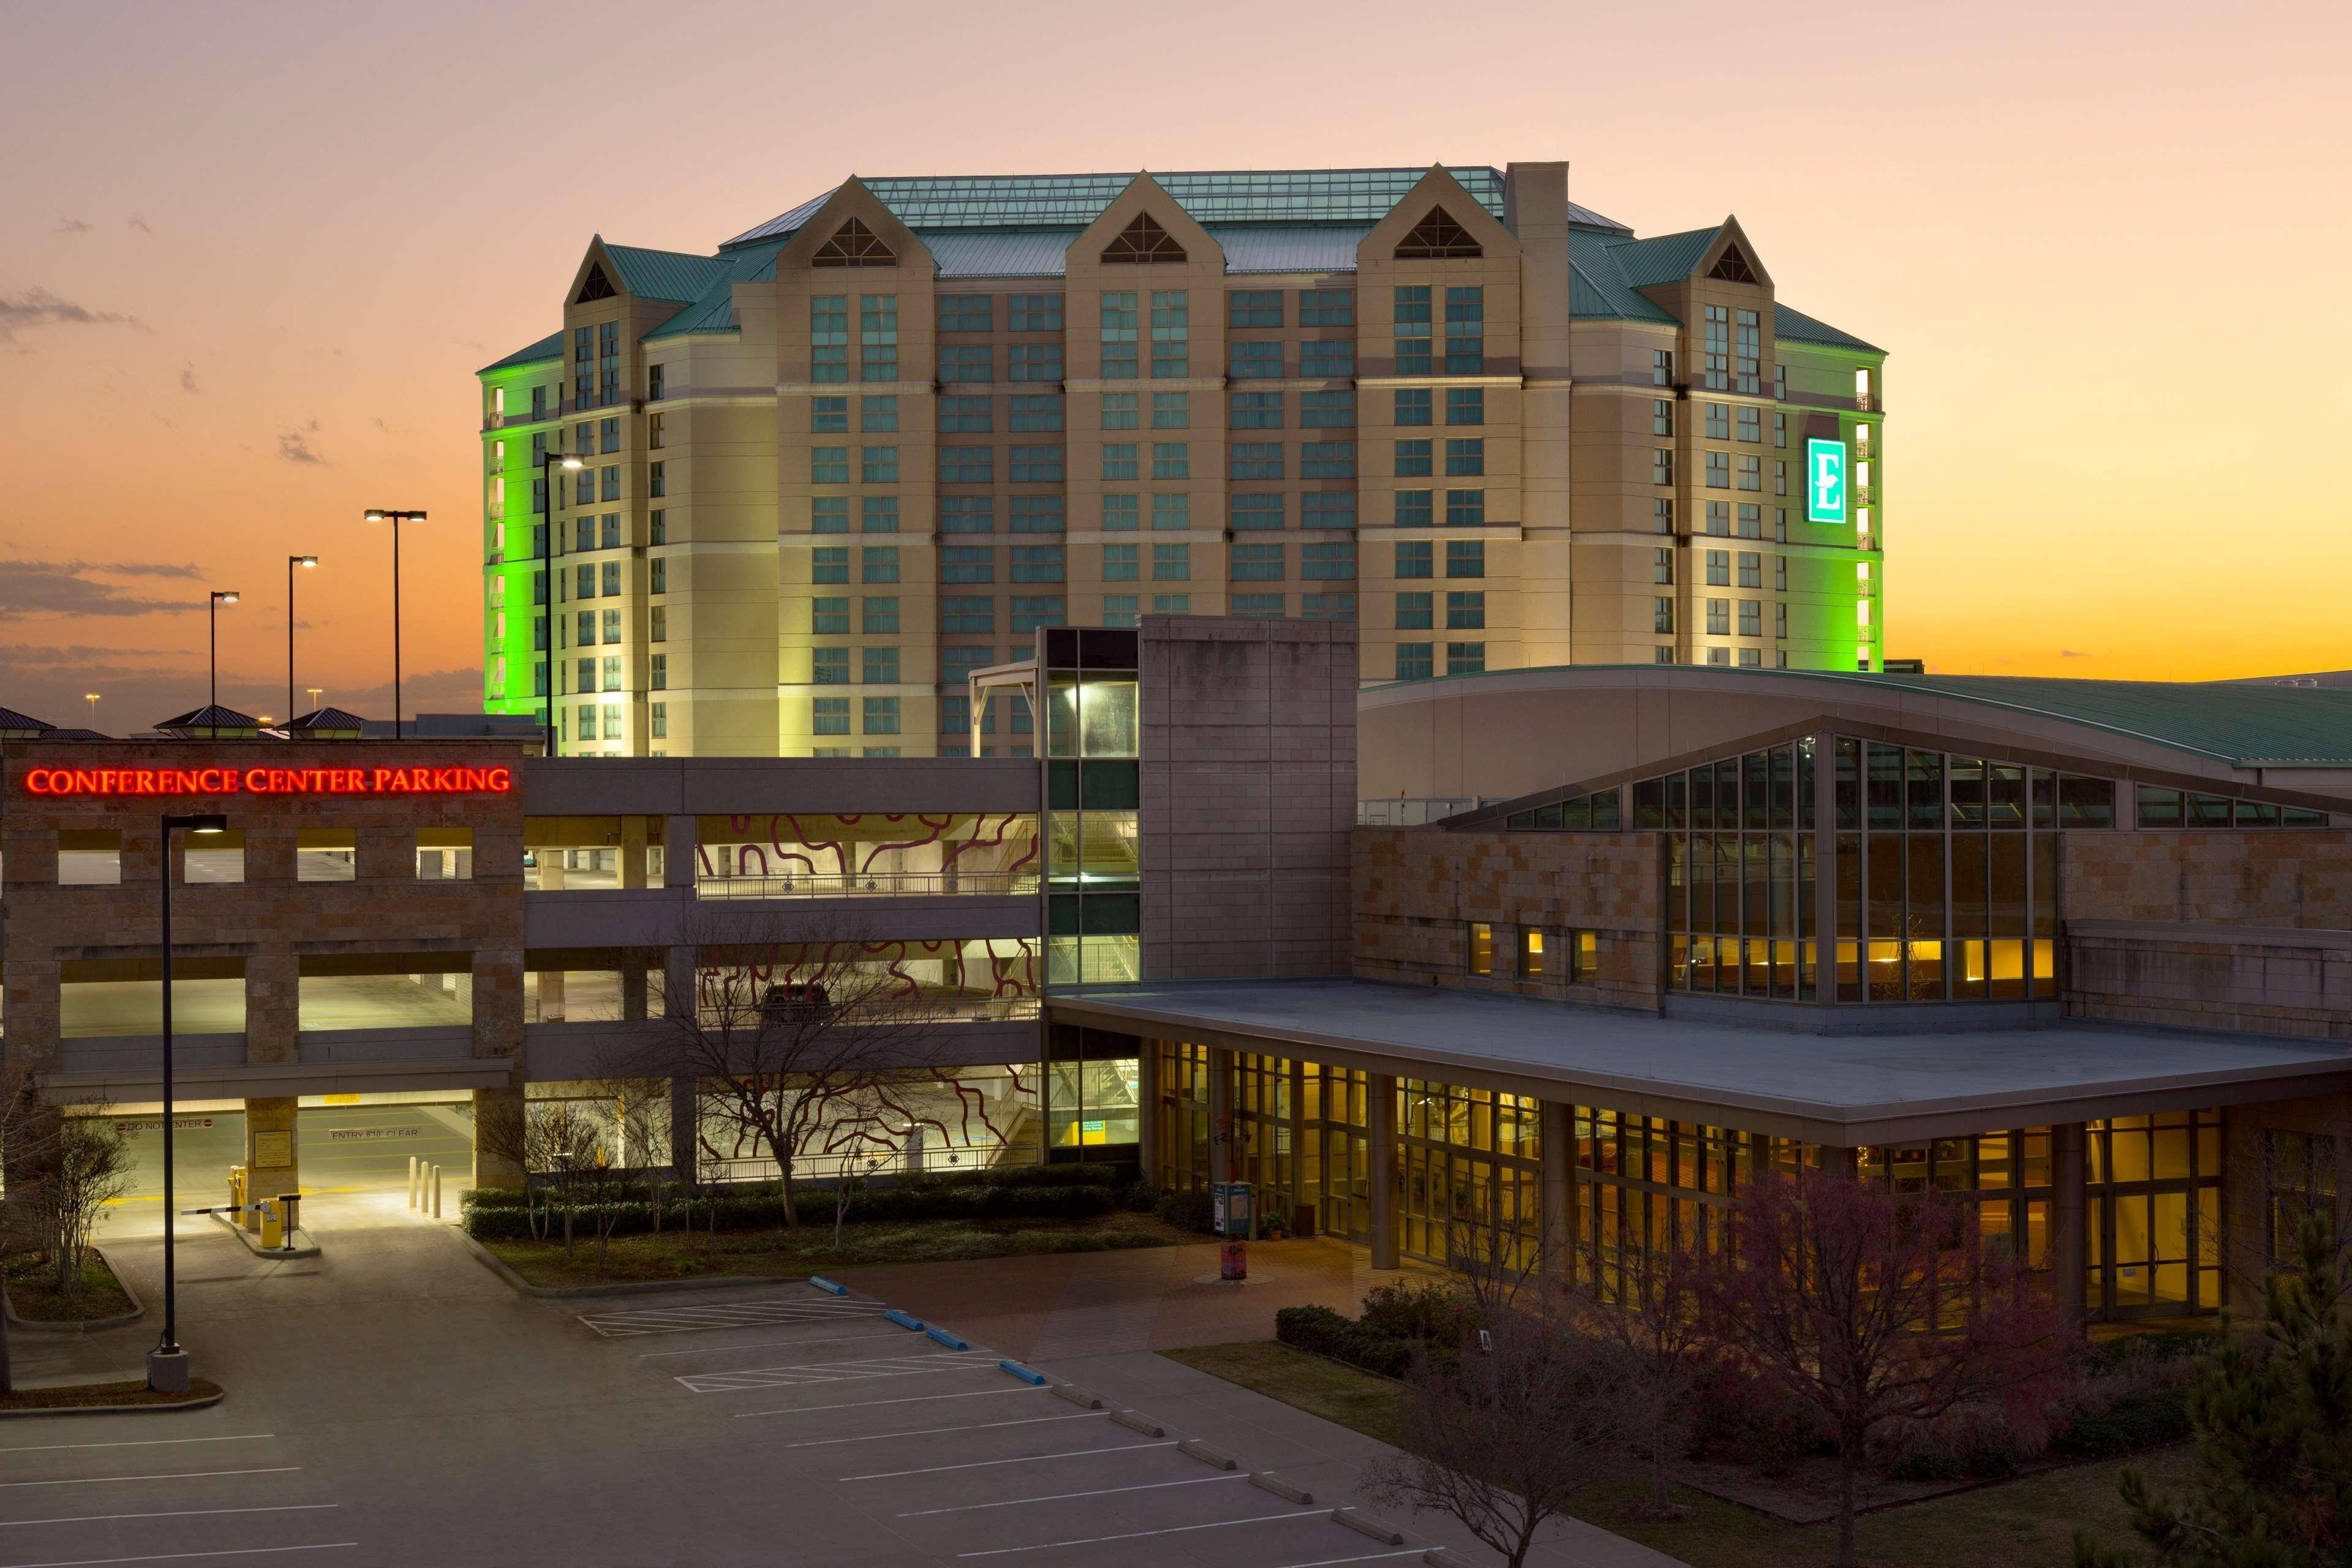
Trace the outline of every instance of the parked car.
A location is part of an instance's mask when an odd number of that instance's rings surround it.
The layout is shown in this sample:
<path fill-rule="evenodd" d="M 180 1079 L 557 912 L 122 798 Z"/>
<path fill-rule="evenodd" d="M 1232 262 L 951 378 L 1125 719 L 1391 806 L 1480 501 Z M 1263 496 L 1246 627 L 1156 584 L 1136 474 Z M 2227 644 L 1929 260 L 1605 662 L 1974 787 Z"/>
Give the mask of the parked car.
<path fill-rule="evenodd" d="M 827 989 L 821 982 L 775 984 L 768 986 L 761 998 L 760 1009 L 762 1017 L 774 1021 L 801 1021 L 822 1016 L 830 1009 Z"/>

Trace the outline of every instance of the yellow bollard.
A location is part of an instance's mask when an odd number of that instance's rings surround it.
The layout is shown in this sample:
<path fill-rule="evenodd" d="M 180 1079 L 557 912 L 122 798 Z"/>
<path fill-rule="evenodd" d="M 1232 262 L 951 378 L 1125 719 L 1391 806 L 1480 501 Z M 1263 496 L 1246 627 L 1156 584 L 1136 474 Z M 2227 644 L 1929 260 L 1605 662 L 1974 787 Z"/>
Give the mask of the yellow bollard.
<path fill-rule="evenodd" d="M 260 1245 L 265 1248 L 279 1248 L 286 1245 L 281 1215 L 282 1206 L 273 1199 L 264 1201 L 261 1211 Z"/>
<path fill-rule="evenodd" d="M 407 1207 L 414 1212 L 419 1205 L 419 1174 L 420 1163 L 418 1156 L 411 1155 L 409 1161 Z"/>
<path fill-rule="evenodd" d="M 436 1163 L 432 1168 L 431 1210 L 433 1217 L 437 1220 L 442 1217 L 442 1179 L 441 1167 Z"/>

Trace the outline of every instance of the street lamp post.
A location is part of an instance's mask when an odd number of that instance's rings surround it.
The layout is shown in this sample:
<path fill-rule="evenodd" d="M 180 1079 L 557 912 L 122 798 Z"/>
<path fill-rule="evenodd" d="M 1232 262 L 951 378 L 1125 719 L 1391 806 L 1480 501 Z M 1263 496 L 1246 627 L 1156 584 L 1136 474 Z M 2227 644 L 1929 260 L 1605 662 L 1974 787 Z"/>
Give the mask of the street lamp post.
<path fill-rule="evenodd" d="M 208 606 L 208 631 L 210 672 L 208 714 L 210 724 L 209 739 L 217 740 L 217 609 L 223 605 L 234 605 L 239 602 L 239 595 L 233 591 L 210 591 Z"/>
<path fill-rule="evenodd" d="M 289 674 L 287 716 L 289 721 L 295 716 L 294 691 L 294 650 L 295 630 L 294 598 L 295 568 L 299 567 L 309 569 L 317 567 L 319 558 L 314 555 L 289 555 L 288 625 Z"/>
<path fill-rule="evenodd" d="M 424 510 L 367 509 L 363 519 L 371 522 L 389 521 L 393 525 L 394 554 L 393 587 L 394 678 L 394 740 L 402 739 L 401 664 L 400 647 L 400 573 L 399 526 L 403 521 L 424 521 L 428 515 Z"/>
<path fill-rule="evenodd" d="M 164 1312 L 161 1341 L 147 1357 L 148 1387 L 162 1393 L 185 1393 L 189 1386 L 188 1358 L 176 1341 L 175 1221 L 176 1217 L 173 1160 L 174 1089 L 173 1058 L 173 948 L 171 917 L 173 829 L 181 827 L 194 835 L 215 835 L 226 831 L 226 817 L 220 814 L 162 815 L 161 818 L 160 914 L 162 958 L 162 1092 L 163 1210 L 165 1220 L 163 1263 Z"/>
<path fill-rule="evenodd" d="M 546 666 L 543 689 L 544 755 L 552 758 L 558 753 L 553 699 L 556 682 L 554 593 L 552 562 L 557 489 L 552 476 L 555 469 L 577 470 L 584 467 L 581 456 L 548 450 L 541 456 L 541 487 L 547 501 L 546 521 L 541 531 L 539 553 L 545 602 L 543 607 L 547 632 L 545 650 Z M 554 435 L 561 439 L 560 426 Z"/>
<path fill-rule="evenodd" d="M 85 701 L 88 705 L 89 721 L 92 728 L 94 728 L 96 711 L 101 694 L 94 692 L 84 693 Z"/>

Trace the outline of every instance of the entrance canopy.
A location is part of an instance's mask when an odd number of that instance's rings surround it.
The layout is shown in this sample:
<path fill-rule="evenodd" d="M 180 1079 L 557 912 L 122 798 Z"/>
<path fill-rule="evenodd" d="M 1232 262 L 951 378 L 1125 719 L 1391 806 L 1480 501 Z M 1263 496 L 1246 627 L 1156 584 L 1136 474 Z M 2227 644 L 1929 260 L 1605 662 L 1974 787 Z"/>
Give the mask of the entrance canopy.
<path fill-rule="evenodd" d="M 1467 992 L 1332 978 L 1176 982 L 1059 993 L 1048 999 L 1055 1021 L 1447 1082 L 1848 1147 L 2331 1093 L 2352 1089 L 2352 1052 L 2323 1042 L 2084 1025 L 1938 1033 L 1803 1034 Z M 1812 1008 L 1790 1008 L 1790 1029 L 1811 1020 Z"/>

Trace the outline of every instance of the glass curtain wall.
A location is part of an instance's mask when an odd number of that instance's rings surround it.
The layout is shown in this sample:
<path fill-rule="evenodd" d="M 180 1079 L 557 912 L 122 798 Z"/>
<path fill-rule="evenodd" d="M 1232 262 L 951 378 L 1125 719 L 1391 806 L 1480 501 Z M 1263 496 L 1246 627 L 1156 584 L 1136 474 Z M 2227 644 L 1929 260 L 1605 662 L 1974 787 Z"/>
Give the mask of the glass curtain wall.
<path fill-rule="evenodd" d="M 1633 826 L 1664 829 L 1668 984 L 1677 989 L 1809 1001 L 1815 996 L 1817 956 L 1811 932 L 1814 882 L 1813 740 L 1809 737 L 1790 744 L 1729 758 L 1633 785 Z"/>
<path fill-rule="evenodd" d="M 1136 638 L 1133 633 L 1060 629 L 1045 632 L 1046 782 L 1046 873 L 1048 883 L 1048 980 L 1054 985 L 1129 983 L 1140 978 L 1139 809 L 1139 718 Z"/>

